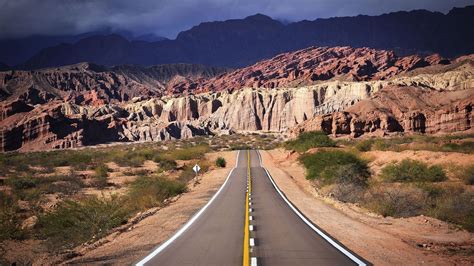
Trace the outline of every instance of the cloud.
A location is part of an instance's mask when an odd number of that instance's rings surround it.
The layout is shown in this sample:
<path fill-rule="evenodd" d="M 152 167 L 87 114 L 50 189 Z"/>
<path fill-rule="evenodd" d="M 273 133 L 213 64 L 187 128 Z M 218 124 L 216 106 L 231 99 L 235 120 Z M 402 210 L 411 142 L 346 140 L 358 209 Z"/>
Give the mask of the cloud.
<path fill-rule="evenodd" d="M 0 0 L 0 38 L 22 37 L 34 34 L 52 35 L 77 34 L 85 32 L 106 29 L 126 30 L 136 34 L 153 33 L 171 38 L 175 37 L 178 33 L 202 22 L 244 17 L 257 13 L 261 13 L 287 21 L 298 21 L 304 19 L 312 20 L 319 18 L 338 16 L 351 16 L 361 14 L 374 15 L 401 10 L 426 9 L 436 11 L 446 12 L 454 6 L 463 6 L 474 4 L 474 0 L 417 0 L 296 0 L 283 2 L 279 0 L 161 0 L 12 0 Z"/>

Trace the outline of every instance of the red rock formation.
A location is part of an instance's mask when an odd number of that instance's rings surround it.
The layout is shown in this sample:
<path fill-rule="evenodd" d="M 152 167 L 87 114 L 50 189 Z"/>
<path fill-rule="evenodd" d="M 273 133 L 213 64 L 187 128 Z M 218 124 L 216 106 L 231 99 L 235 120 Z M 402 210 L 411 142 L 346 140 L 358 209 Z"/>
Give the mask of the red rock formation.
<path fill-rule="evenodd" d="M 318 129 L 333 134 L 359 136 L 366 133 L 417 132 L 435 133 L 467 130 L 471 128 L 473 97 L 473 64 L 463 62 L 471 57 L 460 59 L 454 64 L 445 66 L 437 65 L 448 63 L 436 54 L 428 57 L 411 56 L 399 58 L 389 51 L 350 47 L 318 48 L 313 47 L 295 52 L 282 54 L 276 57 L 239 70 L 209 78 L 214 72 L 203 75 L 201 67 L 181 70 L 182 65 L 176 65 L 172 72 L 163 66 L 149 69 L 130 66 L 108 69 L 86 63 L 59 68 L 36 71 L 0 71 L 0 151 L 27 150 L 76 147 L 112 141 L 162 140 L 212 134 L 221 130 L 228 131 L 265 130 L 283 132 L 298 126 L 294 132 Z M 314 83 L 318 84 L 310 87 L 292 88 Z M 256 89 L 237 90 L 243 87 L 260 87 Z M 213 93 L 196 95 L 209 90 Z M 291 87 L 286 89 L 276 88 L 283 86 Z M 337 81 L 324 82 L 329 79 Z"/>
<path fill-rule="evenodd" d="M 335 136 L 348 135 L 355 137 L 370 133 L 381 135 L 394 132 L 415 133 L 413 132 L 433 134 L 440 132 L 444 133 L 465 131 L 472 129 L 474 98 L 474 88 L 460 91 L 441 92 L 412 87 L 394 87 L 383 89 L 370 98 L 359 102 L 344 111 L 315 117 L 297 126 L 292 132 L 293 136 L 305 131 L 320 130 Z"/>
<path fill-rule="evenodd" d="M 185 81 L 177 84 L 182 90 L 208 91 L 235 90 L 244 87 L 263 87 L 267 88 L 286 87 L 292 87 L 311 84 L 332 79 L 356 81 L 381 80 L 387 79 L 414 69 L 431 65 L 450 62 L 437 55 L 432 55 L 425 58 L 416 55 L 404 57 L 397 57 L 393 51 L 379 50 L 367 48 L 335 47 L 311 47 L 299 51 L 281 54 L 271 59 L 259 62 L 251 66 L 233 71 L 207 80 L 202 79 L 192 83 Z"/>

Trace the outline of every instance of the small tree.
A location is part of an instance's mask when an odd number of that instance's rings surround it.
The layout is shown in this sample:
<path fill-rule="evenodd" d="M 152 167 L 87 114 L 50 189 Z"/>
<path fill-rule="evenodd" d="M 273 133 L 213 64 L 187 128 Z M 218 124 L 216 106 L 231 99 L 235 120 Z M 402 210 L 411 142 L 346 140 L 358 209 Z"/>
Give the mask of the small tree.
<path fill-rule="evenodd" d="M 216 166 L 223 168 L 226 166 L 226 160 L 222 157 L 218 157 L 215 162 Z"/>

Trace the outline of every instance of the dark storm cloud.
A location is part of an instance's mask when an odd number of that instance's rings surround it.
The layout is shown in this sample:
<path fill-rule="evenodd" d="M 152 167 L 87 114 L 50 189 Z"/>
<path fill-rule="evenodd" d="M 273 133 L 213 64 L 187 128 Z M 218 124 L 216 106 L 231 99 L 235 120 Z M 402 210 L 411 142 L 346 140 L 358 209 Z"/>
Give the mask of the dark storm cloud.
<path fill-rule="evenodd" d="M 107 28 L 108 29 L 126 30 L 136 34 L 153 33 L 167 37 L 174 38 L 179 31 L 185 30 L 201 22 L 239 18 L 258 13 L 266 14 L 272 17 L 288 21 L 296 21 L 304 19 L 312 20 L 319 18 L 338 16 L 350 16 L 359 14 L 376 15 L 383 13 L 401 10 L 426 9 L 434 11 L 448 12 L 454 6 L 462 7 L 470 4 L 474 4 L 474 0 L 334 0 L 294 0 L 285 2 L 277 0 L 142 0 L 0 0 L 0 38 L 25 36 L 33 34 L 46 34 L 50 35 L 75 34 Z"/>

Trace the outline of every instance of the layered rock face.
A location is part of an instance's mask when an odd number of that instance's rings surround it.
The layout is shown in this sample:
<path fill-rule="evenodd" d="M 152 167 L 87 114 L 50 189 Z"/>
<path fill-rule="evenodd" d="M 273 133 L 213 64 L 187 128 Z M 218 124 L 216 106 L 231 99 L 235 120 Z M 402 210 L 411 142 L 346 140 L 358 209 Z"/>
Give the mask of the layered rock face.
<path fill-rule="evenodd" d="M 18 100 L 33 104 L 43 104 L 52 100 L 62 100 L 83 105 L 101 105 L 111 103 L 117 103 L 129 101 L 135 97 L 149 98 L 162 96 L 174 92 L 176 83 L 185 81 L 189 82 L 210 77 L 223 73 L 226 69 L 207 67 L 200 65 L 174 64 L 175 65 L 157 66 L 147 68 L 135 66 L 118 66 L 111 69 L 89 63 L 82 63 L 64 67 L 47 69 L 36 71 L 12 71 L 0 72 L 0 100 L 4 102 Z"/>
<path fill-rule="evenodd" d="M 474 88 L 458 91 L 443 92 L 420 88 L 410 87 L 389 87 L 381 90 L 377 94 L 354 105 L 344 111 L 323 115 L 318 115 L 294 128 L 291 133 L 295 135 L 305 131 L 319 130 L 335 136 L 346 135 L 356 137 L 366 134 L 371 134 L 382 136 L 392 133 L 425 133 L 432 134 L 440 132 L 446 133 L 467 131 L 472 129 L 474 98 Z"/>
<path fill-rule="evenodd" d="M 0 96 L 3 100 L 0 104 L 0 151 L 70 148 L 107 142 L 126 141 L 155 141 L 171 139 L 189 138 L 198 135 L 228 134 L 233 132 L 266 131 L 297 134 L 308 130 L 322 130 L 330 134 L 359 136 L 365 134 L 389 134 L 393 132 L 412 132 L 433 133 L 471 130 L 474 81 L 474 64 L 471 57 L 460 58 L 447 65 L 439 56 L 397 58 L 390 52 L 340 47 L 336 48 L 311 48 L 272 59 L 251 67 L 226 73 L 188 70 L 186 74 L 153 69 L 138 69 L 127 67 L 118 67 L 113 71 L 90 64 L 81 64 L 58 70 L 51 69 L 35 72 L 0 72 Z M 332 73 L 333 78 L 326 81 L 319 80 L 303 86 L 309 77 L 316 73 Z M 261 75 L 252 79 L 242 73 L 252 73 L 256 68 L 262 69 Z M 256 80 L 260 82 L 274 82 L 269 88 L 253 84 Z M 278 77 L 287 71 L 287 80 Z M 301 70 L 307 74 L 293 74 Z M 287 64 L 293 64 L 294 68 L 287 68 Z M 311 67 L 307 61 L 316 62 Z M 282 84 L 298 84 L 293 87 Z"/>
<path fill-rule="evenodd" d="M 281 54 L 271 59 L 259 62 L 251 66 L 233 71 L 213 78 L 192 83 L 182 82 L 181 87 L 191 88 L 198 92 L 207 91 L 235 90 L 245 87 L 263 88 L 296 87 L 310 85 L 333 79 L 351 81 L 385 80 L 414 69 L 434 65 L 450 63 L 438 55 L 422 57 L 416 55 L 404 57 L 397 57 L 393 51 L 379 50 L 364 48 L 338 47 L 311 47 L 299 51 Z"/>

